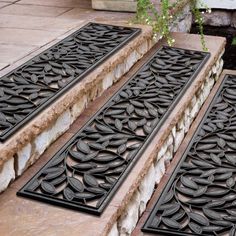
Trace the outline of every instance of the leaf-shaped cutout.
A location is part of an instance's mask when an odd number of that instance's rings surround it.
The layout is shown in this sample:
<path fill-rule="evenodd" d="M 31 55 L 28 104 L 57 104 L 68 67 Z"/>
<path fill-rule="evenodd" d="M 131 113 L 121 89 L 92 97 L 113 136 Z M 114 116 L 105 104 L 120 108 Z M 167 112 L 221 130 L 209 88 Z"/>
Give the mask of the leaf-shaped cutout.
<path fill-rule="evenodd" d="M 30 183 L 29 187 L 28 185 L 26 189 L 28 190 L 26 191 L 33 191 L 37 189 L 39 187 L 40 183 L 36 178 L 32 183 Z"/>
<path fill-rule="evenodd" d="M 107 166 L 101 166 L 103 167 L 98 167 L 90 170 L 86 173 L 93 174 L 103 173 L 107 170 L 108 170 L 109 167 Z"/>
<path fill-rule="evenodd" d="M 167 226 L 171 228 L 177 229 L 181 229 L 181 224 L 179 223 L 175 220 L 163 217 L 162 220 L 163 223 Z"/>
<path fill-rule="evenodd" d="M 67 179 L 65 175 L 62 176 L 51 181 L 51 182 L 54 186 L 57 185 L 61 184 L 63 182 Z"/>
<path fill-rule="evenodd" d="M 128 122 L 128 126 L 133 132 L 137 127 L 137 126 L 135 122 L 131 121 Z"/>
<path fill-rule="evenodd" d="M 135 150 L 130 151 L 126 158 L 127 161 L 129 161 L 133 159 L 136 154 L 138 150 L 133 149 Z"/>
<path fill-rule="evenodd" d="M 105 154 L 107 155 L 100 155 L 94 158 L 95 161 L 100 162 L 108 162 L 112 161 L 117 158 L 118 158 L 118 156 L 110 154 Z"/>
<path fill-rule="evenodd" d="M 80 180 L 73 177 L 69 177 L 68 180 L 69 184 L 76 190 L 79 192 L 83 192 L 84 190 L 84 186 Z"/>
<path fill-rule="evenodd" d="M 95 167 L 97 165 L 94 166 L 93 164 L 89 163 L 79 163 L 81 164 L 77 164 L 72 167 L 74 168 L 81 171 L 85 171 Z"/>
<path fill-rule="evenodd" d="M 225 180 L 231 177 L 232 176 L 232 172 L 228 171 L 230 172 L 224 174 L 218 175 L 214 178 L 217 180 Z"/>
<path fill-rule="evenodd" d="M 104 125 L 96 124 L 97 129 L 105 133 L 114 133 L 114 131 L 110 128 Z"/>
<path fill-rule="evenodd" d="M 78 150 L 86 154 L 89 154 L 91 150 L 90 149 L 89 145 L 85 142 L 83 140 L 79 140 L 77 144 L 77 146 Z"/>
<path fill-rule="evenodd" d="M 222 219 L 221 215 L 217 212 L 213 210 L 205 208 L 203 208 L 203 211 L 206 216 L 212 219 L 217 220 L 222 220 Z"/>
<path fill-rule="evenodd" d="M 112 184 L 108 183 L 101 183 L 98 185 L 102 188 L 107 189 L 105 190 L 110 190 L 110 189 L 112 186 Z"/>
<path fill-rule="evenodd" d="M 117 151 L 119 155 L 125 152 L 127 148 L 126 145 L 127 144 L 123 144 L 119 146 L 117 150 Z"/>
<path fill-rule="evenodd" d="M 60 167 L 56 168 L 51 168 L 51 169 L 55 170 L 50 172 L 50 168 L 45 171 L 48 171 L 48 173 L 45 177 L 45 178 L 43 179 L 48 180 L 56 178 L 64 173 L 65 170 L 64 167 Z"/>
<path fill-rule="evenodd" d="M 98 187 L 99 184 L 98 183 L 97 179 L 91 175 L 87 174 L 84 174 L 84 175 L 83 179 L 85 183 L 89 186 L 94 187 Z"/>
<path fill-rule="evenodd" d="M 134 106 L 130 104 L 130 105 L 127 106 L 126 112 L 130 115 L 134 110 Z"/>
<path fill-rule="evenodd" d="M 153 129 L 151 129 L 153 128 L 147 125 L 144 125 L 143 127 L 145 134 L 147 134 L 151 133 Z"/>
<path fill-rule="evenodd" d="M 86 189 L 86 190 L 92 193 L 97 194 L 103 194 L 107 192 L 103 189 L 98 187 L 89 187 L 87 188 Z"/>
<path fill-rule="evenodd" d="M 230 178 L 226 181 L 226 185 L 231 188 L 232 187 L 235 185 L 235 179 L 231 177 L 232 178 Z"/>
<path fill-rule="evenodd" d="M 101 137 L 96 141 L 99 142 L 110 141 L 114 136 L 112 133 L 111 135 L 107 135 L 103 136 L 99 135 Z"/>
<path fill-rule="evenodd" d="M 195 196 L 193 197 L 197 197 L 201 196 L 206 193 L 206 192 L 208 188 L 207 186 L 203 186 L 205 187 L 201 187 L 196 191 L 195 191 L 193 195 Z"/>
<path fill-rule="evenodd" d="M 109 167 L 110 168 L 115 168 L 124 164 L 125 162 L 126 161 L 122 159 L 118 159 L 114 161 L 107 164 Z"/>
<path fill-rule="evenodd" d="M 82 199 L 91 199 L 95 197 L 96 195 L 92 193 L 88 193 L 82 192 L 84 193 L 75 193 L 75 198 Z"/>
<path fill-rule="evenodd" d="M 214 169 L 210 169 L 212 170 L 205 171 L 199 176 L 203 178 L 206 177 L 207 177 L 216 173 L 216 170 Z"/>
<path fill-rule="evenodd" d="M 74 192 L 69 188 L 68 187 L 64 189 L 63 192 L 64 195 L 67 200 L 72 201 L 75 196 Z"/>
<path fill-rule="evenodd" d="M 116 119 L 115 122 L 115 126 L 120 132 L 122 130 L 123 126 L 122 122 L 118 119 Z"/>
<path fill-rule="evenodd" d="M 70 155 L 74 158 L 80 161 L 82 161 L 84 159 L 85 155 L 84 153 L 75 151 L 70 149 L 69 152 Z"/>
<path fill-rule="evenodd" d="M 172 189 L 166 194 L 165 199 L 164 197 L 162 204 L 163 202 L 163 204 L 168 202 L 173 198 L 174 194 Z"/>
<path fill-rule="evenodd" d="M 116 115 L 120 114 L 124 112 L 124 110 L 116 109 L 112 110 L 111 110 L 105 113 L 107 115 Z"/>
<path fill-rule="evenodd" d="M 104 149 L 104 146 L 102 144 L 95 142 L 91 143 L 89 143 L 89 146 L 94 149 L 99 150 L 100 150 Z"/>
<path fill-rule="evenodd" d="M 192 222 L 189 223 L 189 227 L 194 233 L 201 234 L 202 232 L 202 227 Z"/>
<path fill-rule="evenodd" d="M 219 165 L 221 165 L 221 163 L 222 163 L 220 158 L 216 155 L 213 153 L 211 153 L 210 156 L 213 162 L 214 162 Z"/>
<path fill-rule="evenodd" d="M 61 154 L 60 156 L 56 156 L 56 158 L 53 158 L 49 165 L 49 166 L 53 166 L 57 165 L 63 161 L 64 161 L 65 155 Z"/>
<path fill-rule="evenodd" d="M 219 226 L 206 226 L 202 228 L 204 232 L 212 232 L 217 231 L 215 232 L 220 231 L 223 229 L 223 228 Z"/>
<path fill-rule="evenodd" d="M 235 150 L 236 150 L 236 142 L 229 142 L 228 140 L 227 144 L 229 147 Z"/>
<path fill-rule="evenodd" d="M 224 148 L 226 144 L 225 140 L 221 138 L 219 138 L 217 142 L 218 146 L 222 148 Z"/>
<path fill-rule="evenodd" d="M 120 139 L 122 140 L 118 140 L 110 142 L 110 145 L 113 146 L 119 146 L 123 144 L 127 143 L 127 139 Z"/>
<path fill-rule="evenodd" d="M 225 157 L 228 161 L 234 165 L 236 164 L 236 153 L 232 152 L 234 153 L 232 153 L 228 152 L 230 153 L 225 153 Z"/>
<path fill-rule="evenodd" d="M 41 186 L 43 190 L 44 191 L 49 194 L 54 194 L 56 191 L 55 186 L 51 183 L 46 181 L 42 181 Z"/>
<path fill-rule="evenodd" d="M 207 196 L 218 197 L 223 196 L 229 192 L 229 190 L 227 189 L 216 189 L 218 190 L 214 189 L 210 189 L 210 191 L 208 191 L 205 193 Z"/>
<path fill-rule="evenodd" d="M 216 225 L 226 227 L 232 226 L 234 224 L 232 222 L 221 220 L 215 220 L 214 223 Z"/>
<path fill-rule="evenodd" d="M 198 186 L 194 181 L 187 177 L 183 176 L 181 176 L 181 182 L 184 186 L 194 189 L 198 189 Z"/>
<path fill-rule="evenodd" d="M 205 217 L 200 214 L 191 212 L 189 213 L 188 213 L 190 218 L 201 225 L 206 226 L 210 225 L 209 224 L 209 220 Z"/>
<path fill-rule="evenodd" d="M 186 195 L 184 194 L 188 195 L 193 196 L 195 192 L 194 190 L 187 188 L 181 187 L 177 189 L 179 190 L 178 191 L 183 194 Z"/>
<path fill-rule="evenodd" d="M 214 168 L 214 165 L 208 163 L 203 161 L 193 160 L 192 159 L 192 163 L 196 165 L 201 167 L 205 167 Z"/>
<path fill-rule="evenodd" d="M 117 179 L 113 177 L 106 176 L 105 178 L 108 183 L 113 184 L 117 181 Z"/>
<path fill-rule="evenodd" d="M 188 201 L 187 202 L 187 203 L 195 205 L 199 205 L 204 204 L 209 202 L 209 199 L 205 198 L 193 198 Z"/>
<path fill-rule="evenodd" d="M 132 100 L 130 100 L 130 103 L 136 107 L 143 108 L 144 107 L 143 103 L 142 103 L 138 101 Z"/>
<path fill-rule="evenodd" d="M 178 204 L 173 204 L 173 206 L 171 208 L 167 209 L 163 212 L 162 216 L 166 216 L 164 217 L 172 215 L 177 212 L 180 208 L 180 204 L 176 203 Z"/>
<path fill-rule="evenodd" d="M 217 145 L 214 143 L 211 144 L 202 144 L 204 145 L 200 144 L 198 145 L 197 148 L 198 151 L 204 151 L 210 149 L 211 149 Z"/>
<path fill-rule="evenodd" d="M 207 201 L 210 202 L 204 206 L 207 208 L 210 208 L 217 207 L 221 206 L 225 204 L 225 201 L 223 200 L 214 200 L 216 201 L 210 201 L 212 202 Z"/>

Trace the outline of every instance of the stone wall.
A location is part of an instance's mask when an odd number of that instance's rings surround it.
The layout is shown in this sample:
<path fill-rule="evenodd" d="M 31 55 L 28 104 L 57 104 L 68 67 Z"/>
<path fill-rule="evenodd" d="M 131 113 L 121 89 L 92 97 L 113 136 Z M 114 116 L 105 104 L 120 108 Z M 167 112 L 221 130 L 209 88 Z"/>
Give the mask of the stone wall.
<path fill-rule="evenodd" d="M 124 211 L 112 227 L 110 231 L 109 236 L 127 236 L 131 234 L 135 227 L 140 217 L 146 208 L 146 204 L 150 199 L 155 189 L 155 186 L 158 185 L 162 177 L 166 171 L 166 167 L 174 157 L 174 154 L 182 142 L 185 136 L 189 129 L 191 124 L 198 113 L 201 107 L 208 96 L 214 84 L 218 79 L 222 71 L 223 67 L 222 53 L 217 60 L 215 64 L 212 68 L 201 87 L 194 95 L 188 106 L 182 115 L 182 118 L 178 122 L 172 129 L 161 148 L 157 154 L 156 159 L 151 166 L 142 181 L 138 189 L 135 191 L 131 200 Z"/>
<path fill-rule="evenodd" d="M 232 11 L 215 9 L 210 12 L 212 13 L 204 13 L 203 15 L 203 19 L 204 25 L 216 26 L 221 27 L 235 27 L 236 29 L 236 10 Z"/>
<path fill-rule="evenodd" d="M 210 8 L 218 9 L 222 9 L 235 10 L 236 8 L 236 1 L 234 0 L 199 0 L 199 4 L 198 4 L 200 8 L 205 8 L 207 6 Z M 201 4 L 202 3 L 204 4 Z"/>

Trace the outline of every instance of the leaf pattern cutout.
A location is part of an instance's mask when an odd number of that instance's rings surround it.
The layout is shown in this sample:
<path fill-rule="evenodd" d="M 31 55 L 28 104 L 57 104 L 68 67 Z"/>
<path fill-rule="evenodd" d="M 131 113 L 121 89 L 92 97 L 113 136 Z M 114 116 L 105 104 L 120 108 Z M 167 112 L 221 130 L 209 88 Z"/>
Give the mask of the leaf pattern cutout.
<path fill-rule="evenodd" d="M 196 71 L 193 67 L 197 68 L 202 65 L 208 54 L 203 52 L 196 52 L 168 47 L 163 47 L 157 51 L 153 58 L 142 67 L 138 73 L 131 78 L 96 114 L 64 147 L 59 153 L 55 155 L 37 176 L 38 182 L 47 181 L 55 187 L 54 197 L 58 201 L 62 201 L 60 205 L 66 205 L 67 201 L 77 209 L 84 209 L 93 213 L 96 211 L 100 212 L 108 203 L 111 197 L 125 177 L 128 171 L 131 171 L 132 164 L 140 157 L 140 150 L 148 141 L 150 135 L 158 130 L 160 123 L 176 103 L 177 99 L 181 94 L 182 91 L 194 77 Z M 184 185 L 179 188 L 180 192 L 201 196 L 208 190 L 204 188 L 197 189 L 203 185 L 187 175 L 182 180 Z M 172 207 L 165 210 L 166 220 L 166 225 L 172 225 L 176 227 L 178 224 L 179 217 L 185 217 L 182 210 L 180 215 L 181 206 L 175 203 Z M 29 194 L 47 194 L 41 186 L 36 188 L 37 192 L 33 190 Z M 50 63 L 51 67 L 47 66 L 46 70 L 51 71 L 53 67 L 60 69 L 60 63 Z M 174 193 L 170 191 L 168 199 L 174 199 Z M 47 175 L 52 173 L 56 174 L 47 180 Z M 169 217 L 177 217 L 170 220 Z M 166 66 L 159 66 L 164 63 Z M 194 166 L 198 165 L 200 163 L 195 163 Z M 47 198 L 48 202 L 53 201 Z M 101 29 L 101 32 L 107 33 Z"/>
<path fill-rule="evenodd" d="M 236 191 L 235 187 L 236 175 L 236 82 L 236 76 L 231 75 L 227 75 L 224 80 L 220 88 L 219 92 L 215 97 L 212 103 L 212 106 L 205 115 L 199 128 L 195 133 L 187 149 L 188 151 L 183 155 L 181 165 L 174 171 L 172 180 L 170 180 L 163 193 L 153 210 L 151 221 L 158 222 L 154 227 L 150 225 L 146 222 L 144 228 L 152 231 L 153 229 L 162 231 L 169 235 L 176 235 L 176 229 L 180 235 L 207 235 L 211 236 L 220 235 L 236 235 Z M 176 221 L 166 221 L 165 216 Z M 179 214 L 180 218 L 173 218 Z M 166 209 L 167 206 L 171 207 Z"/>

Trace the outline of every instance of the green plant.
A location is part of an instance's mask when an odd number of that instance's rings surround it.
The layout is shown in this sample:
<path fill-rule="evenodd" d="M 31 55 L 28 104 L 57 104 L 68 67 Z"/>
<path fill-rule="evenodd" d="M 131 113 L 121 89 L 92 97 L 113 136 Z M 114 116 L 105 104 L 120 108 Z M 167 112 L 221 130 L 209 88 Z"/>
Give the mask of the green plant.
<path fill-rule="evenodd" d="M 174 9 L 182 4 L 186 4 L 186 0 L 176 0 L 174 3 L 170 4 L 170 0 L 161 0 L 160 11 L 158 12 L 155 6 L 151 0 L 137 0 L 137 12 L 134 21 L 136 23 L 147 24 L 152 26 L 154 34 L 154 38 L 161 37 L 159 38 L 166 37 L 169 45 L 173 45 L 175 41 L 170 35 L 170 25 L 172 21 L 173 23 L 180 13 Z M 200 11 L 198 7 L 196 7 L 197 3 L 197 0 L 189 0 L 191 5 L 191 9 L 193 13 L 195 18 L 195 22 L 198 24 L 199 30 L 201 37 L 201 41 L 203 49 L 207 51 L 203 30 L 203 20 L 202 16 L 203 12 Z"/>

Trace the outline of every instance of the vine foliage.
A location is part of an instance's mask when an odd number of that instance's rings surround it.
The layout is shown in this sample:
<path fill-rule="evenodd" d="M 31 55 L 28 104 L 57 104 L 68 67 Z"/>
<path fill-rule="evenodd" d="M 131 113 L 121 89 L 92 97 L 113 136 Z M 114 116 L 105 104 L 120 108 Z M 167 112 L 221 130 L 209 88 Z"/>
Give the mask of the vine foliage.
<path fill-rule="evenodd" d="M 170 0 L 160 0 L 160 10 L 158 11 L 154 3 L 150 0 L 137 0 L 137 10 L 136 15 L 134 19 L 134 23 L 147 24 L 152 26 L 154 34 L 154 39 L 165 37 L 169 45 L 172 46 L 175 41 L 170 35 L 170 26 L 171 22 L 175 22 L 180 13 L 175 9 L 183 5 L 185 5 L 187 1 L 185 0 L 176 0 L 174 3 L 170 3 Z M 190 4 L 195 20 L 195 21 L 199 28 L 199 34 L 200 32 L 202 46 L 204 51 L 208 51 L 205 41 L 203 30 L 203 19 L 202 15 L 205 12 L 201 12 L 199 8 L 197 7 L 197 3 L 202 6 L 204 4 L 196 0 L 189 0 Z M 210 9 L 204 6 L 207 10 L 207 12 L 210 12 Z"/>

